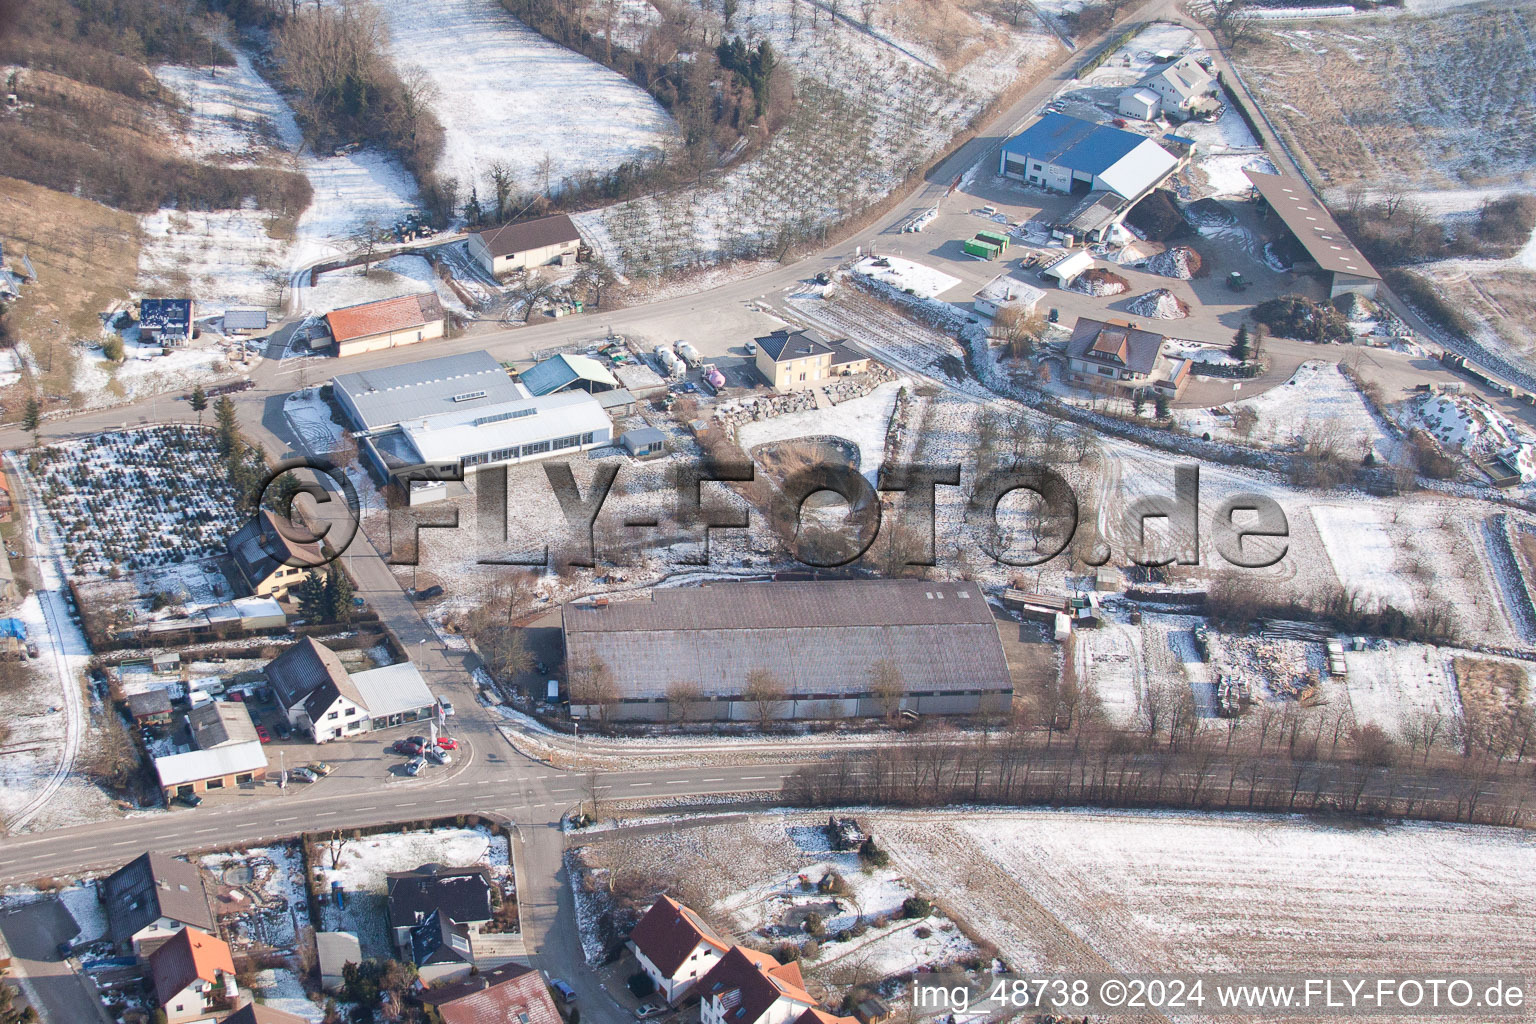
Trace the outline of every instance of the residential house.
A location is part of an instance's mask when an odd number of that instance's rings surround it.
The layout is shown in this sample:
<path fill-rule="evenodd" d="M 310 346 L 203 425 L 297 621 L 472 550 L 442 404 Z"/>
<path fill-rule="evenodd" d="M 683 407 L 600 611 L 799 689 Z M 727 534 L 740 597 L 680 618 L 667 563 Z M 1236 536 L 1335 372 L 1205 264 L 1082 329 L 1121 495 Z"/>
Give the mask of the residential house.
<path fill-rule="evenodd" d="M 310 732 L 317 742 L 325 742 L 368 731 L 368 715 L 360 693 L 337 655 L 311 637 L 305 637 L 268 664 L 264 672 L 276 700 L 295 729 Z"/>
<path fill-rule="evenodd" d="M 797 329 L 793 331 L 780 330 L 756 339 L 755 366 L 766 381 L 777 390 L 790 390 L 814 387 L 831 377 L 866 372 L 869 368 L 869 357 L 855 350 L 845 342 L 831 342 L 812 329 Z"/>
<path fill-rule="evenodd" d="M 453 980 L 466 976 L 475 965 L 474 938 L 493 915 L 492 895 L 493 885 L 487 867 L 450 868 L 429 864 L 407 872 L 390 873 L 386 877 L 388 914 L 392 940 L 401 957 L 414 963 L 424 981 Z"/>
<path fill-rule="evenodd" d="M 219 938 L 195 927 L 187 927 L 158 947 L 149 957 L 149 971 L 157 1003 L 163 1012 L 166 1024 L 201 1021 L 230 1008 L 238 997 L 234 966 L 229 946 Z"/>
<path fill-rule="evenodd" d="M 221 1024 L 309 1024 L 309 1018 L 301 1017 L 264 1005 L 252 1002 L 245 1005 L 222 1020 Z"/>
<path fill-rule="evenodd" d="M 444 1024 L 562 1024 L 562 1018 L 550 995 L 548 987 L 539 971 L 523 964 L 509 963 L 443 986 L 429 988 L 418 994 L 422 1002 L 435 1008 Z"/>
<path fill-rule="evenodd" d="M 425 292 L 358 304 L 333 311 L 325 315 L 330 338 L 315 340 L 317 347 L 327 347 L 334 341 L 337 357 L 343 357 L 414 344 L 443 337 L 446 326 L 446 316 L 436 293 Z"/>
<path fill-rule="evenodd" d="M 567 266 L 575 262 L 581 243 L 580 233 L 568 215 L 560 214 L 512 224 L 470 235 L 467 244 L 468 251 L 488 274 L 500 275 L 516 270 L 555 264 Z"/>
<path fill-rule="evenodd" d="M 836 1015 L 819 1008 L 812 1007 L 806 1010 L 796 1019 L 795 1024 L 869 1024 L 861 1019 L 863 1018 Z"/>
<path fill-rule="evenodd" d="M 805 991 L 798 964 L 780 964 L 773 957 L 734 945 L 696 985 L 700 1000 L 700 1024 L 789 1024 L 797 1021 L 809 1010 L 817 1007 L 817 1001 Z"/>
<path fill-rule="evenodd" d="M 1162 350 L 1168 338 L 1128 323 L 1105 322 L 1086 318 L 1078 318 L 1066 349 L 1069 379 L 1075 383 L 1092 386 L 1112 386 L 1128 391 L 1149 389 L 1176 396 L 1187 381 L 1189 372 L 1188 360 L 1167 357 Z"/>
<path fill-rule="evenodd" d="M 631 931 L 629 943 L 642 969 L 654 982 L 657 989 L 668 1002 L 675 1003 L 689 994 L 698 980 L 712 968 L 728 950 L 728 944 L 696 912 L 667 896 L 662 896 L 649 909 Z"/>
<path fill-rule="evenodd" d="M 1202 65 L 1192 57 L 1186 56 L 1178 59 L 1159 69 L 1141 83 L 1141 89 L 1153 92 L 1160 100 L 1161 111 L 1180 120 L 1212 112 L 1220 106 L 1217 97 L 1219 88 L 1216 78 Z"/>
<path fill-rule="evenodd" d="M 100 894 L 108 924 L 108 934 L 116 945 L 142 958 L 189 925 L 207 932 L 214 930 L 214 919 L 201 870 L 194 864 L 155 852 L 146 852 L 107 877 L 100 885 Z"/>
<path fill-rule="evenodd" d="M 131 694 L 126 697 L 127 708 L 136 725 L 145 726 L 159 726 L 169 724 L 172 718 L 172 704 L 169 691 L 162 687 Z"/>
<path fill-rule="evenodd" d="M 149 298 L 141 300 L 139 318 L 140 338 L 144 341 L 158 342 L 164 345 L 177 345 L 186 343 L 193 336 L 194 302 L 190 298 L 168 299 Z"/>
<path fill-rule="evenodd" d="M 227 549 L 237 569 L 254 596 L 281 600 L 308 575 L 309 571 L 324 564 L 325 558 L 318 542 L 297 536 L 297 531 L 264 507 L 233 535 L 227 543 Z"/>

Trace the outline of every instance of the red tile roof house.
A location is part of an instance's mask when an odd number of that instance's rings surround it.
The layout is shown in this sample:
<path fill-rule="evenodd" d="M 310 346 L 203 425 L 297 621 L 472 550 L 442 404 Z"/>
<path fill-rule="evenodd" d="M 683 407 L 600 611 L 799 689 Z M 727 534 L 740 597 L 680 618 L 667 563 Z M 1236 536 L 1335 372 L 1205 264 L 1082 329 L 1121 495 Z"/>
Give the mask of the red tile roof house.
<path fill-rule="evenodd" d="M 655 982 L 658 992 L 670 1003 L 676 1003 L 688 995 L 697 981 L 718 963 L 729 947 L 709 925 L 692 910 L 664 895 L 647 912 L 632 930 L 629 942 L 642 969 Z"/>
<path fill-rule="evenodd" d="M 336 345 L 336 356 L 342 357 L 412 344 L 443 337 L 445 327 L 445 314 L 437 296 L 430 292 L 353 305 L 330 312 L 325 318 L 332 339 Z M 316 345 L 324 345 L 325 341 L 315 341 Z"/>
<path fill-rule="evenodd" d="M 816 999 L 807 993 L 797 963 L 780 965 L 773 957 L 734 945 L 698 983 L 697 992 L 700 997 L 700 1024 L 790 1024 L 800 1019 L 807 1011 L 818 1008 Z"/>
<path fill-rule="evenodd" d="M 167 1024 L 204 1019 L 231 1007 L 238 994 L 230 949 L 223 941 L 196 928 L 187 927 L 155 950 L 149 959 L 149 971 L 158 1003 L 164 1012 Z"/>
<path fill-rule="evenodd" d="M 420 993 L 420 1001 L 435 1008 L 444 1024 L 564 1024 L 540 972 L 523 964 L 509 963 L 447 985 L 426 989 Z"/>

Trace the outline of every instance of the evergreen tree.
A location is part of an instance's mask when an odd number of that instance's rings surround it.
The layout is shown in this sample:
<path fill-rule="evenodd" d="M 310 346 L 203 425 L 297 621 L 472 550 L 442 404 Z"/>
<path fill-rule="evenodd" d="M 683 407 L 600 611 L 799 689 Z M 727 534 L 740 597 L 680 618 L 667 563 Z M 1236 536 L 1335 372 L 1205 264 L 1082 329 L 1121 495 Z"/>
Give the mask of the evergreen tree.
<path fill-rule="evenodd" d="M 23 428 L 33 434 L 34 448 L 40 444 L 40 432 L 41 412 L 40 403 L 35 393 L 27 399 L 23 421 Z"/>
<path fill-rule="evenodd" d="M 197 412 L 199 425 L 202 423 L 202 415 L 208 406 L 208 400 L 206 392 L 200 383 L 193 388 L 189 398 L 190 405 L 193 411 Z"/>
<path fill-rule="evenodd" d="M 472 186 L 469 198 L 464 207 L 464 217 L 472 225 L 479 225 L 483 220 L 483 211 L 479 200 L 476 188 Z"/>
<path fill-rule="evenodd" d="M 327 621 L 346 623 L 351 622 L 355 589 L 350 578 L 333 562 L 328 569 L 325 587 L 325 608 Z"/>
<path fill-rule="evenodd" d="M 1249 357 L 1251 349 L 1251 344 L 1247 325 L 1243 324 L 1234 337 L 1234 341 L 1229 350 L 1229 354 L 1239 360 L 1246 361 Z"/>
<path fill-rule="evenodd" d="M 237 451 L 239 437 L 235 406 L 232 400 L 226 395 L 219 398 L 215 405 L 219 452 L 227 458 Z"/>
<path fill-rule="evenodd" d="M 1132 399 L 1133 409 L 1136 416 L 1140 417 L 1144 410 L 1146 402 L 1144 391 L 1139 389 L 1133 392 Z"/>
<path fill-rule="evenodd" d="M 1166 419 L 1169 414 L 1169 404 L 1167 396 L 1161 393 L 1157 393 L 1154 398 L 1156 416 L 1160 419 Z"/>
<path fill-rule="evenodd" d="M 317 571 L 310 571 L 293 591 L 297 600 L 301 616 L 312 622 L 323 621 L 327 610 L 327 579 Z"/>

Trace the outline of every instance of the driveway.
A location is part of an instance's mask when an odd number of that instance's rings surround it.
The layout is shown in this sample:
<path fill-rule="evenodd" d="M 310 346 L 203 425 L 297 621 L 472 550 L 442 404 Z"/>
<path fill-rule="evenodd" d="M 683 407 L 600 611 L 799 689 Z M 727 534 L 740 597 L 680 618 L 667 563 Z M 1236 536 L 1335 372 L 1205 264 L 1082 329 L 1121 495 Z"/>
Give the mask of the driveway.
<path fill-rule="evenodd" d="M 13 953 L 12 976 L 45 1021 L 78 1024 L 110 1020 L 100 1006 L 93 986 L 57 955 L 58 943 L 77 936 L 79 928 L 60 900 L 50 897 L 14 908 L 0 915 L 0 929 Z"/>

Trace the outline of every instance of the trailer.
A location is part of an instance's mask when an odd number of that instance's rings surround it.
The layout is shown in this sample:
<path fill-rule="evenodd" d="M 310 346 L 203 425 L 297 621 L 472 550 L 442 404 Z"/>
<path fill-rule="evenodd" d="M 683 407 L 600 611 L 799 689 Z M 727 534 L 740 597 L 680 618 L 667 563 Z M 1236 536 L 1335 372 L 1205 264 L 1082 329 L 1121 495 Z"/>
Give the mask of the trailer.
<path fill-rule="evenodd" d="M 702 357 L 698 350 L 688 342 L 682 342 L 677 345 L 676 350 L 678 356 L 686 363 L 689 368 L 697 368 L 702 362 Z"/>
<path fill-rule="evenodd" d="M 1006 235 L 995 231 L 987 230 L 977 231 L 974 237 L 976 240 L 988 243 L 993 245 L 1003 252 L 1007 251 L 1009 245 L 1009 241 Z"/>
<path fill-rule="evenodd" d="M 962 248 L 964 253 L 978 259 L 991 260 L 998 258 L 1001 254 L 1001 249 L 994 244 L 973 238 L 964 242 Z"/>

